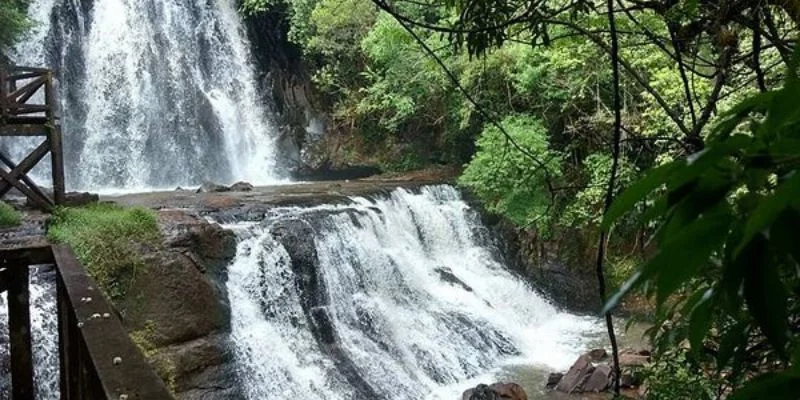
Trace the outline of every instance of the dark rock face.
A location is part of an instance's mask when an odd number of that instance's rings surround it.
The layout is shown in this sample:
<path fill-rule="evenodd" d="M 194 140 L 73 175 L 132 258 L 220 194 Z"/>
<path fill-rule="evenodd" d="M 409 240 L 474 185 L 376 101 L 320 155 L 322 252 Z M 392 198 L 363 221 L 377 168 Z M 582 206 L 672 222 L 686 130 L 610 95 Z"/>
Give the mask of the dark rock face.
<path fill-rule="evenodd" d="M 299 180 L 311 181 L 334 180 L 351 180 L 364 178 L 380 174 L 382 172 L 379 168 L 372 166 L 352 165 L 347 165 L 339 167 L 334 167 L 327 161 L 316 167 L 306 165 L 293 169 L 291 172 L 293 178 Z"/>
<path fill-rule="evenodd" d="M 484 384 L 480 384 L 474 388 L 466 390 L 462 395 L 462 400 L 527 400 L 528 398 L 526 393 L 521 386 L 515 383 L 505 383 L 499 382 L 488 386 Z"/>
<path fill-rule="evenodd" d="M 230 310 L 225 289 L 226 267 L 235 254 L 236 243 L 234 234 L 195 216 L 179 211 L 161 211 L 159 215 L 159 223 L 164 239 L 163 248 L 146 249 L 142 259 L 147 267 L 137 272 L 126 297 L 116 305 L 122 312 L 123 322 L 137 344 L 144 349 L 151 364 L 178 399 L 196 399 L 215 398 L 220 399 L 241 398 L 235 383 L 234 365 L 227 341 L 230 319 Z"/>

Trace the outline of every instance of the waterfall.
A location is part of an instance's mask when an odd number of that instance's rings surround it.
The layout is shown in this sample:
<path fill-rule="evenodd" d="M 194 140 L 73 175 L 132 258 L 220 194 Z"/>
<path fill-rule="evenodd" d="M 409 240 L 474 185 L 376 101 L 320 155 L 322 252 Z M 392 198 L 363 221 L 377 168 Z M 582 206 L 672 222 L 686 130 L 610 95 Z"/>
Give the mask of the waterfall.
<path fill-rule="evenodd" d="M 277 181 L 281 176 L 276 160 L 276 128 L 259 91 L 245 30 L 237 13 L 235 0 L 32 0 L 28 12 L 35 26 L 12 52 L 12 59 L 19 65 L 47 66 L 56 69 L 62 121 L 68 187 L 95 190 L 106 188 L 159 188 L 194 185 L 206 180 L 228 183 L 239 179 L 261 184 Z M 31 140 L 3 141 L 5 150 L 18 161 L 35 145 Z M 48 182 L 46 169 L 40 168 L 33 173 L 37 180 Z"/>
<path fill-rule="evenodd" d="M 55 298 L 55 270 L 49 266 L 41 266 L 31 269 L 29 284 L 30 292 L 31 318 L 36 400 L 59 400 L 59 387 L 58 322 Z M 0 296 L 0 399 L 9 399 L 11 394 L 10 370 L 9 359 L 7 314 L 8 308 L 6 297 L 7 293 L 3 292 Z"/>
<path fill-rule="evenodd" d="M 414 193 L 400 188 L 381 199 L 353 198 L 350 205 L 272 210 L 261 223 L 232 223 L 240 238 L 235 260 L 230 267 L 227 286 L 232 310 L 232 335 L 242 389 L 247 398 L 360 399 L 455 399 L 471 384 L 502 379 L 515 364 L 537 368 L 543 382 L 545 370 L 565 370 L 600 330 L 595 320 L 560 312 L 525 282 L 508 271 L 477 216 L 450 186 L 431 186 Z"/>

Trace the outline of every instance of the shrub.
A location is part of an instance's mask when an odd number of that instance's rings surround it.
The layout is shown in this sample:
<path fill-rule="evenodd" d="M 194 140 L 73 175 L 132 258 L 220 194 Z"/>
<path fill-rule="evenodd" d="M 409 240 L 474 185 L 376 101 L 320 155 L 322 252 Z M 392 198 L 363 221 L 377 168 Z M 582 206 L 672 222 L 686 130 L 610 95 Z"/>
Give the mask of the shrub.
<path fill-rule="evenodd" d="M 10 227 L 20 225 L 22 221 L 22 215 L 11 206 L 4 202 L 0 202 L 0 228 Z"/>

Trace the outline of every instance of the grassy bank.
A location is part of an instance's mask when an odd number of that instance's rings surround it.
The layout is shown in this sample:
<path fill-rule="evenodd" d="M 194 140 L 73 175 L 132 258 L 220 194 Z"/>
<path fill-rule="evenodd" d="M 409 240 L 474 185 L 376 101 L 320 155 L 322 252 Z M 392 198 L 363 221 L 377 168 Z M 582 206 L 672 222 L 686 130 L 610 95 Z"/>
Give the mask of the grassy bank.
<path fill-rule="evenodd" d="M 48 231 L 48 237 L 55 242 L 70 244 L 78 257 L 101 288 L 114 300 L 123 298 L 132 281 L 140 270 L 146 267 L 141 258 L 142 250 L 160 246 L 161 238 L 155 213 L 143 208 L 125 208 L 111 204 L 97 204 L 89 206 L 76 208 L 62 208 L 54 212 Z"/>
<path fill-rule="evenodd" d="M 0 228 L 4 228 L 16 226 L 21 224 L 22 220 L 22 215 L 11 206 L 4 202 L 0 202 Z"/>

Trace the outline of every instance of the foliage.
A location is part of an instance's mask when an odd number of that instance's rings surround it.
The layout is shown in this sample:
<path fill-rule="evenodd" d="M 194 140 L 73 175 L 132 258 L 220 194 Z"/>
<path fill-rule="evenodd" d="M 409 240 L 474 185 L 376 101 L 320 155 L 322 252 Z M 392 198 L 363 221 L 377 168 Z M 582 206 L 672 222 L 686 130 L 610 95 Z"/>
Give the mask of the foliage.
<path fill-rule="evenodd" d="M 716 399 L 720 383 L 716 381 L 714 377 L 709 377 L 700 364 L 693 363 L 692 358 L 688 356 L 687 351 L 683 349 L 671 349 L 666 352 L 656 361 L 645 366 L 642 371 L 642 376 L 647 383 L 646 399 L 651 400 L 673 400 L 678 399 L 709 400 Z"/>
<path fill-rule="evenodd" d="M 488 126 L 478 139 L 478 150 L 460 178 L 459 183 L 469 188 L 485 201 L 488 209 L 507 216 L 518 225 L 525 226 L 536 223 L 540 227 L 546 227 L 545 221 L 540 220 L 540 216 L 547 215 L 546 209 L 552 205 L 547 189 L 547 180 L 558 176 L 558 166 L 561 160 L 561 154 L 550 149 L 546 130 L 538 119 L 526 116 L 512 116 L 504 119 L 501 124 L 509 134 L 510 139 L 503 135 L 496 126 Z M 541 160 L 546 160 L 544 167 L 535 163 L 527 156 L 526 152 Z M 514 141 L 519 147 L 509 145 L 510 140 Z"/>
<path fill-rule="evenodd" d="M 146 266 L 139 255 L 147 248 L 157 248 L 162 243 L 155 214 L 149 210 L 141 208 L 124 208 L 111 204 L 98 204 L 79 208 L 59 208 L 54 213 L 48 227 L 48 237 L 55 242 L 70 244 L 78 258 L 98 284 L 113 301 L 122 299 L 139 271 Z"/>
<path fill-rule="evenodd" d="M 28 3 L 28 0 L 0 0 L 0 55 L 29 27 L 30 23 L 27 18 L 26 12 Z"/>
<path fill-rule="evenodd" d="M 4 202 L 0 201 L 0 228 L 12 227 L 20 225 L 22 221 L 22 215 L 11 206 Z"/>
<path fill-rule="evenodd" d="M 782 88 L 758 94 L 741 102 L 723 115 L 709 140 L 707 148 L 687 159 L 677 160 L 651 170 L 618 198 L 603 222 L 607 227 L 653 192 L 657 192 L 657 199 L 646 214 L 647 220 L 657 221 L 658 253 L 638 269 L 606 306 L 613 307 L 620 298 L 635 287 L 646 285 L 659 304 L 659 320 L 652 332 L 654 342 L 662 351 L 688 340 L 696 358 L 712 365 L 726 376 L 732 387 L 746 381 L 746 385 L 732 396 L 736 399 L 789 398 L 800 384 L 800 301 L 799 253 L 793 229 L 800 223 L 800 141 L 800 84 L 795 67 L 791 67 Z M 745 133 L 737 128 L 747 126 Z"/>

